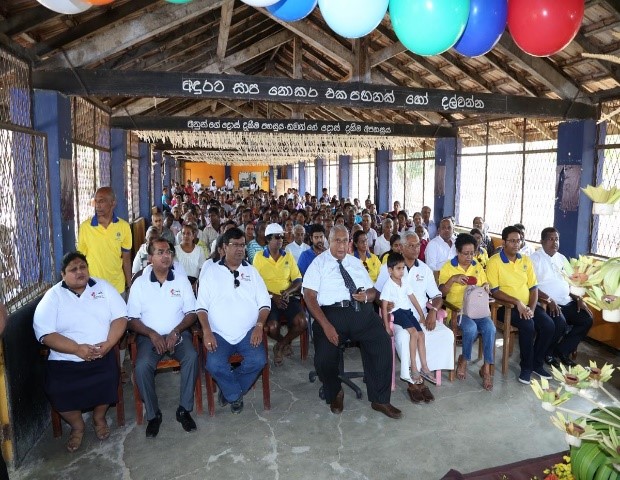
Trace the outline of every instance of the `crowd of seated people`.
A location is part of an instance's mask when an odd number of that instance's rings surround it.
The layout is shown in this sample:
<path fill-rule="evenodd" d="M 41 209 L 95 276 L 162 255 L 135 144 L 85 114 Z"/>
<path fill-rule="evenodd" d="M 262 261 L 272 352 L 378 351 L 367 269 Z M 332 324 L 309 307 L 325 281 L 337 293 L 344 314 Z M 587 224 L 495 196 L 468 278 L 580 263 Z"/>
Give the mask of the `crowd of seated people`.
<path fill-rule="evenodd" d="M 508 226 L 502 231 L 502 248 L 496 253 L 483 218 L 475 217 L 471 232 L 456 237 L 454 219 L 446 216 L 436 226 L 428 206 L 410 215 L 397 200 L 392 211 L 380 215 L 371 200 L 339 199 L 323 189 L 322 196 L 302 195 L 294 188 L 278 196 L 257 188 L 247 191 L 204 188 L 189 181 L 184 188 L 177 184 L 164 190 L 163 211 L 153 214 L 151 226 L 132 266 L 142 293 L 130 291 L 129 328 L 144 338 L 139 344 L 148 349 L 148 366 L 163 354 L 173 354 L 185 337 L 183 349 L 192 348 L 187 326 L 199 319 L 205 349 L 215 356 L 219 348 L 262 349 L 262 334 L 274 339 L 273 360 L 277 367 L 293 354 L 292 342 L 309 327 L 303 302 L 306 274 L 316 259 L 327 256 L 341 266 L 346 263 L 355 270 L 359 289 L 353 289 L 346 272 L 337 272 L 332 281 L 341 282 L 346 298 L 336 299 L 342 309 L 370 302 L 373 310 L 363 310 L 368 317 L 374 315 L 394 338 L 401 362 L 401 379 L 406 383 L 409 397 L 413 403 L 430 402 L 435 398 L 425 383 L 434 383 L 433 370 L 455 370 L 452 330 L 441 324 L 444 299 L 460 308 L 471 277 L 494 298 L 512 306 L 512 324 L 518 328 L 521 357 L 520 382 L 529 383 L 531 374 L 551 378 L 543 365 L 571 364 L 570 355 L 591 325 L 591 315 L 581 300 L 568 294 L 568 287 L 549 265 L 560 265 L 558 231 L 543 231 L 541 240 L 545 254 L 532 255 L 533 249 L 525 241 L 524 225 Z M 483 335 L 484 361 L 480 373 L 484 390 L 492 390 L 495 328 L 490 318 L 460 317 L 464 348 L 456 363 L 457 378 L 465 380 L 473 342 L 479 331 Z M 227 384 L 220 394 L 220 405 L 230 404 L 233 413 L 241 413 L 244 395 L 264 365 L 263 354 L 255 357 L 247 378 L 240 382 L 223 374 L 221 360 L 206 363 L 217 369 L 212 376 Z M 197 428 L 191 418 L 191 386 L 195 373 L 193 368 L 186 372 L 177 419 L 188 432 Z M 156 436 L 162 419 L 150 379 L 140 382 L 152 398 L 147 404 L 147 436 Z M 242 329 L 227 325 L 225 318 L 226 305 L 214 294 L 214 280 L 226 285 L 226 297 L 244 319 Z M 394 419 L 400 416 L 383 393 L 373 390 L 373 408 Z M 145 296 L 157 282 L 162 288 L 167 281 L 178 286 L 178 298 L 157 298 Z M 318 314 L 323 322 L 317 328 L 331 344 L 340 341 L 326 315 Z M 332 412 L 342 412 L 342 396 L 334 384 L 330 385 Z M 63 408 L 78 435 L 84 428 L 71 405 Z M 174 312 L 174 319 L 162 326 L 154 316 L 153 304 L 162 311 Z M 319 291 L 312 296 L 312 309 L 326 311 Z M 187 278 L 198 303 L 185 298 L 187 286 L 183 278 Z M 391 333 L 388 320 L 394 307 L 407 315 L 397 314 Z M 317 273 L 312 269 L 312 287 L 321 286 Z M 326 356 L 320 356 L 320 368 L 326 372 Z M 53 325 L 43 333 L 53 340 Z M 386 282 L 395 292 L 382 292 Z M 345 235 L 347 244 L 344 252 L 340 243 Z M 382 388 L 383 379 L 371 388 Z M 539 286 L 537 274 L 545 279 Z M 74 438 L 72 450 L 80 443 Z M 82 358 L 93 353 L 86 350 Z"/>

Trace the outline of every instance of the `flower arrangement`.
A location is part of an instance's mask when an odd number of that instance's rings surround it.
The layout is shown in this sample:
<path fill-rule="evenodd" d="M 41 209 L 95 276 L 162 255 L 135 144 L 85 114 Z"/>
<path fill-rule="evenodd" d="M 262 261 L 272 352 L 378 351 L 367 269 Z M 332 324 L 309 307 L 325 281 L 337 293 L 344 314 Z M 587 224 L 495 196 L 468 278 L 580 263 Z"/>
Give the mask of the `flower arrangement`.
<path fill-rule="evenodd" d="M 583 298 L 587 304 L 598 310 L 603 311 L 603 319 L 611 322 L 620 322 L 620 257 L 610 259 L 601 264 L 598 270 L 589 278 L 588 282 L 590 285 L 586 287 L 587 297 Z"/>
<path fill-rule="evenodd" d="M 600 186 L 595 187 L 591 185 L 587 185 L 587 187 L 581 189 L 584 193 L 587 196 L 595 203 L 611 204 L 615 204 L 620 198 L 620 189 L 614 186 L 609 189 L 605 189 L 604 187 Z"/>
<path fill-rule="evenodd" d="M 556 389 L 551 388 L 547 380 L 532 380 L 531 387 L 545 410 L 556 413 L 550 419 L 554 426 L 564 432 L 567 443 L 571 446 L 570 459 L 565 458 L 566 463 L 557 464 L 545 472 L 544 480 L 589 480 L 593 479 L 620 480 L 620 439 L 618 435 L 620 431 L 620 403 L 604 386 L 610 379 L 614 370 L 612 365 L 606 364 L 600 368 L 592 360 L 587 368 L 580 365 L 567 368 L 562 365 L 560 369 L 552 368 L 553 378 L 560 384 Z M 578 395 L 592 404 L 595 408 L 589 414 L 566 408 L 563 404 L 570 400 L 574 395 Z M 592 398 L 584 392 L 593 388 L 600 389 L 611 401 L 610 407 Z"/>
<path fill-rule="evenodd" d="M 583 255 L 580 255 L 577 259 L 572 258 L 565 263 L 562 273 L 569 284 L 571 288 L 571 293 L 580 296 L 584 296 L 586 292 L 585 287 L 592 285 L 591 278 L 598 272 L 600 267 L 604 262 L 596 258 Z"/>

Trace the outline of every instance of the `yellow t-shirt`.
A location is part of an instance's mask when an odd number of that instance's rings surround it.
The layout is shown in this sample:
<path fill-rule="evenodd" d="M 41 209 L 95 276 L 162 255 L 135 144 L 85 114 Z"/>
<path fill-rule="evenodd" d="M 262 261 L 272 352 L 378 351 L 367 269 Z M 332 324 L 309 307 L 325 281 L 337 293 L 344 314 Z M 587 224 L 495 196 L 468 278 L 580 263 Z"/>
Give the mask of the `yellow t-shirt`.
<path fill-rule="evenodd" d="M 527 305 L 529 301 L 529 293 L 531 289 L 537 287 L 537 280 L 532 262 L 528 256 L 518 254 L 514 262 L 509 261 L 503 250 L 501 252 L 492 256 L 487 263 L 486 274 L 492 291 L 498 290 L 519 300 Z"/>
<path fill-rule="evenodd" d="M 112 284 L 120 294 L 125 290 L 125 276 L 123 270 L 122 253 L 131 251 L 132 245 L 132 236 L 129 224 L 124 220 L 114 216 L 107 229 L 100 225 L 96 215 L 81 223 L 79 230 L 77 249 L 85 255 L 88 262 L 90 275 L 101 278 Z"/>
<path fill-rule="evenodd" d="M 439 285 L 446 284 L 453 275 L 464 275 L 476 277 L 477 281 L 476 285 L 480 286 L 487 283 L 487 277 L 481 264 L 473 260 L 466 270 L 459 264 L 456 255 L 453 259 L 445 263 L 442 267 L 439 274 Z M 453 283 L 446 297 L 447 302 L 461 309 L 463 303 L 464 293 L 467 286 L 459 283 Z"/>
<path fill-rule="evenodd" d="M 487 251 L 484 247 L 480 247 L 480 250 L 476 253 L 475 258 L 476 261 L 480 264 L 481 264 L 482 268 L 485 269 L 488 262 L 489 258 Z"/>
<path fill-rule="evenodd" d="M 293 281 L 302 279 L 302 275 L 292 254 L 284 250 L 280 250 L 280 256 L 276 262 L 269 253 L 269 251 L 266 247 L 263 251 L 260 251 L 254 256 L 253 265 L 258 271 L 266 285 L 269 292 L 273 294 L 278 294 L 289 287 Z"/>
<path fill-rule="evenodd" d="M 377 255 L 371 253 L 367 255 L 366 259 L 360 259 L 364 265 L 373 283 L 377 280 L 379 273 L 382 264 Z M 360 258 L 355 253 L 356 258 Z M 386 262 L 388 256 L 386 254 Z"/>

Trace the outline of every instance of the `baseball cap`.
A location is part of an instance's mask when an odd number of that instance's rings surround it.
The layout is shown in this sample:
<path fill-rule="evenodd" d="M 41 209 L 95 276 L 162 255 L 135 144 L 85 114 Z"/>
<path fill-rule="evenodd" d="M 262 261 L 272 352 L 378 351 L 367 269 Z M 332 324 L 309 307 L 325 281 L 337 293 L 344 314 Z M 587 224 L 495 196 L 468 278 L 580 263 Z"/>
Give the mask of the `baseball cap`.
<path fill-rule="evenodd" d="M 267 236 L 277 234 L 283 234 L 284 232 L 282 226 L 277 223 L 270 223 L 266 228 L 265 232 L 265 236 Z"/>

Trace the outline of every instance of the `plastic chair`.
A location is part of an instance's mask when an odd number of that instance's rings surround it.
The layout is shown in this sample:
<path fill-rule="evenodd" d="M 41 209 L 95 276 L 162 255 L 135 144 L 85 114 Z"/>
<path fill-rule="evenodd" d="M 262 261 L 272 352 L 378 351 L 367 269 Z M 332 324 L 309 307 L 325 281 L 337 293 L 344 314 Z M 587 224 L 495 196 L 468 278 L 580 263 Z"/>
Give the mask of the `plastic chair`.
<path fill-rule="evenodd" d="M 134 399 L 136 411 L 136 422 L 139 426 L 143 424 L 143 404 L 135 377 L 135 365 L 137 357 L 137 345 L 135 333 L 130 333 L 128 344 L 130 348 L 130 354 L 132 366 L 132 374 Z M 199 344 L 199 335 L 198 328 L 194 325 L 192 328 L 192 342 L 198 354 L 199 369 L 195 385 L 194 398 L 197 414 L 203 414 L 202 391 L 202 384 L 201 375 L 202 363 L 201 352 Z M 168 369 L 176 368 L 180 368 L 180 364 L 177 360 L 168 357 L 164 357 L 157 363 L 155 374 L 159 373 Z"/>
<path fill-rule="evenodd" d="M 267 357 L 267 361 L 260 376 L 262 380 L 263 398 L 263 406 L 264 410 L 270 410 L 270 379 L 268 345 L 267 335 L 263 332 L 263 344 Z M 216 383 L 207 369 L 205 367 L 205 379 L 207 395 L 208 411 L 210 416 L 215 416 L 215 385 Z M 240 363 L 243 361 L 243 356 L 235 353 L 229 357 L 229 363 L 232 365 Z M 207 357 L 208 353 L 202 344 L 203 357 L 205 362 Z M 255 382 L 252 388 L 255 388 Z"/>

